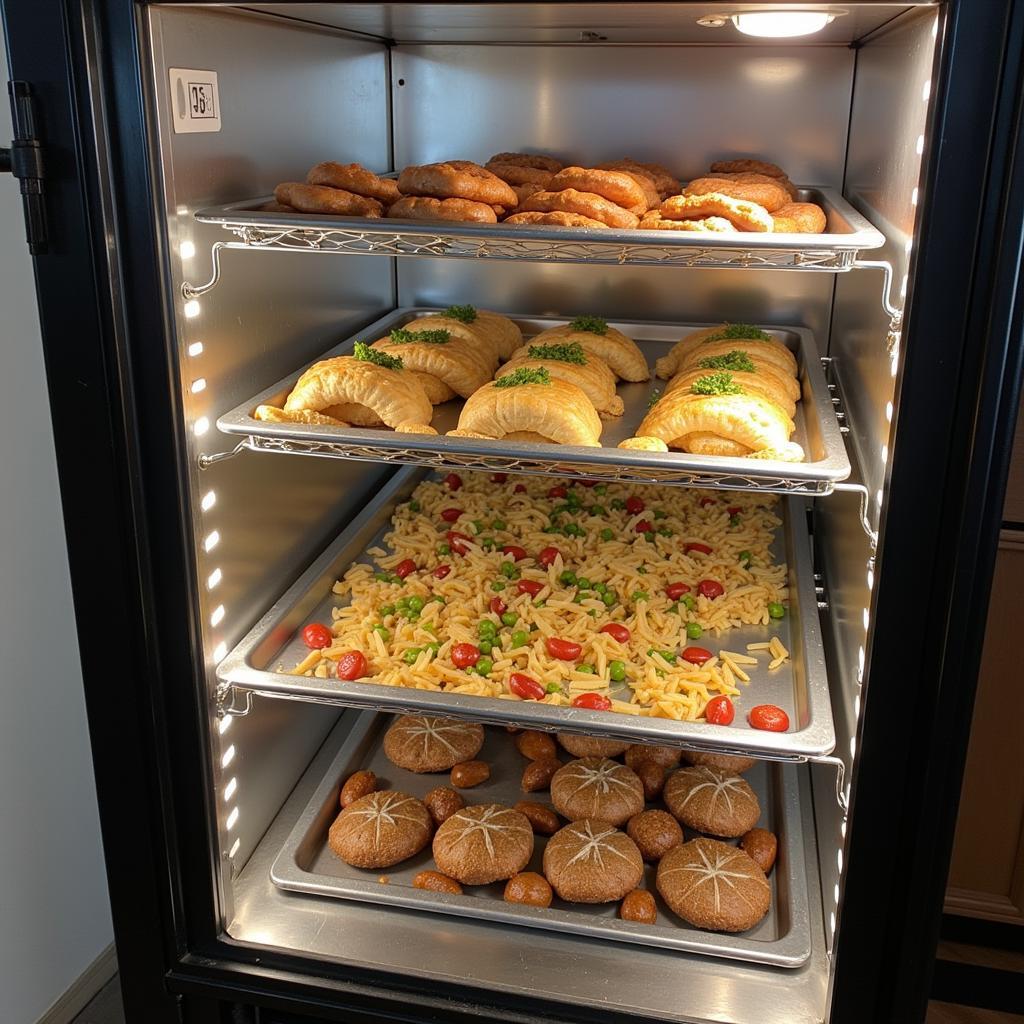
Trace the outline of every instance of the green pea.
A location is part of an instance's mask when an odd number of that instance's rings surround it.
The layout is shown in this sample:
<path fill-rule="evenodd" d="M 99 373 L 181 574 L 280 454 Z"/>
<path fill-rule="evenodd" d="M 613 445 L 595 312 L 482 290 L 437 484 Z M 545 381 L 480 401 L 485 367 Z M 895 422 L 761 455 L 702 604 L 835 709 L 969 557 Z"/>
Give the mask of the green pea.
<path fill-rule="evenodd" d="M 591 582 L 589 578 L 583 577 L 577 577 L 577 586 L 582 590 L 587 590 L 591 589 Z"/>
<path fill-rule="evenodd" d="M 611 607 L 615 605 L 617 601 L 616 595 L 612 592 L 607 592 L 602 595 L 602 600 L 606 607 Z"/>
<path fill-rule="evenodd" d="M 602 595 L 607 592 L 608 588 L 606 584 L 602 582 L 597 582 L 593 584 L 593 588 L 597 593 Z"/>
<path fill-rule="evenodd" d="M 687 594 L 681 598 L 681 602 L 690 612 L 696 609 L 696 601 L 691 595 Z"/>
<path fill-rule="evenodd" d="M 647 574 L 647 570 L 645 566 L 640 566 L 637 570 L 639 574 L 643 575 Z"/>
<path fill-rule="evenodd" d="M 618 660 L 609 661 L 609 669 L 610 679 L 615 682 L 621 682 L 625 680 L 626 676 L 626 671 L 624 662 Z"/>
<path fill-rule="evenodd" d="M 594 493 L 598 495 L 604 495 L 607 491 L 607 487 L 604 485 L 599 485 L 594 488 Z"/>
<path fill-rule="evenodd" d="M 385 572 L 381 572 L 379 571 L 374 573 L 374 580 L 382 582 L 390 582 L 391 578 L 391 574 Z"/>
<path fill-rule="evenodd" d="M 409 507 L 412 512 L 417 513 L 421 510 L 421 505 L 419 501 L 414 499 L 409 502 Z"/>
<path fill-rule="evenodd" d="M 499 581 L 495 581 L 491 583 L 490 588 L 493 591 L 498 593 L 503 592 L 506 588 L 506 583 Z"/>
<path fill-rule="evenodd" d="M 438 543 L 436 550 L 438 555 L 449 555 L 451 550 L 449 544 L 445 543 Z"/>
<path fill-rule="evenodd" d="M 581 499 L 578 493 L 574 490 L 570 490 L 567 495 L 567 500 L 570 505 L 578 507 L 581 503 Z"/>
<path fill-rule="evenodd" d="M 493 669 L 493 660 L 489 657 L 480 657 L 475 666 L 477 674 L 484 676 L 488 675 Z"/>
<path fill-rule="evenodd" d="M 665 661 L 673 665 L 676 661 L 676 652 L 666 650 L 662 650 L 658 652 Z"/>
<path fill-rule="evenodd" d="M 473 526 L 475 534 L 480 535 L 485 528 L 484 522 L 478 519 L 471 521 L 471 525 Z"/>
<path fill-rule="evenodd" d="M 525 646 L 529 640 L 529 633 L 523 630 L 517 630 L 512 633 L 511 640 L 513 649 L 519 648 Z"/>
<path fill-rule="evenodd" d="M 675 614 L 678 614 L 679 610 L 679 602 L 675 602 L 667 608 L 667 612 Z"/>
<path fill-rule="evenodd" d="M 648 591 L 639 590 L 633 592 L 631 598 L 634 602 L 647 601 L 650 599 Z"/>
<path fill-rule="evenodd" d="M 496 546 L 496 540 L 492 537 L 489 536 L 482 538 L 481 543 L 482 548 L 488 551 L 493 550 Z"/>
<path fill-rule="evenodd" d="M 408 621 L 413 622 L 417 622 L 420 618 L 420 613 L 411 610 L 408 614 Z"/>
<path fill-rule="evenodd" d="M 738 554 L 738 559 L 744 567 L 749 567 L 753 556 L 749 550 L 743 550 Z"/>
<path fill-rule="evenodd" d="M 658 509 L 654 511 L 654 518 L 657 520 L 665 519 L 667 517 L 667 513 L 662 510 Z"/>
<path fill-rule="evenodd" d="M 740 526 L 740 518 L 737 514 L 730 517 L 729 522 L 730 526 L 735 527 Z"/>
<path fill-rule="evenodd" d="M 570 523 L 564 528 L 563 533 L 568 536 L 581 536 L 585 533 L 578 524 Z"/>
<path fill-rule="evenodd" d="M 670 537 L 674 535 L 674 531 L 670 528 L 662 527 L 657 530 L 658 535 L 666 537 Z"/>
<path fill-rule="evenodd" d="M 373 627 L 373 632 L 377 633 L 381 638 L 385 642 L 390 639 L 391 633 L 384 625 L 380 624 Z"/>
<path fill-rule="evenodd" d="M 648 543 L 656 543 L 656 536 L 654 532 L 648 532 L 644 535 Z"/>
<path fill-rule="evenodd" d="M 551 515 L 552 520 L 556 516 L 566 513 L 572 512 L 572 507 L 568 504 L 564 504 L 556 507 L 552 510 Z"/>
<path fill-rule="evenodd" d="M 425 650 L 430 650 L 435 657 L 439 654 L 441 644 L 437 642 L 431 642 L 430 644 L 426 645 Z"/>
<path fill-rule="evenodd" d="M 425 623 L 422 628 L 426 631 L 432 635 L 437 636 L 437 627 L 430 623 Z"/>
<path fill-rule="evenodd" d="M 409 607 L 409 603 L 410 599 L 408 596 L 403 596 L 396 601 L 396 606 L 399 611 L 407 611 Z"/>
<path fill-rule="evenodd" d="M 379 607 L 379 612 L 382 617 L 394 614 L 396 610 L 395 605 L 390 604 L 386 604 Z"/>
<path fill-rule="evenodd" d="M 491 655 L 493 648 L 493 643 L 489 640 L 484 639 L 479 641 L 478 645 L 477 645 L 481 653 L 485 655 Z"/>
<path fill-rule="evenodd" d="M 570 570 L 563 570 L 559 577 L 559 582 L 565 585 L 570 586 L 575 585 L 577 581 L 576 575 Z"/>
<path fill-rule="evenodd" d="M 701 626 L 695 622 L 688 622 L 686 628 L 686 634 L 689 639 L 697 639 L 701 637 L 703 631 Z"/>
<path fill-rule="evenodd" d="M 581 604 L 583 600 L 583 594 L 577 593 L 573 599 L 573 603 L 577 604 Z"/>
<path fill-rule="evenodd" d="M 768 605 L 768 610 L 769 616 L 773 619 L 780 619 L 784 618 L 786 613 L 783 604 L 776 602 L 770 602 Z"/>
<path fill-rule="evenodd" d="M 542 608 L 546 607 L 546 601 L 542 599 L 539 599 L 533 602 L 533 606 L 536 608 Z"/>
<path fill-rule="evenodd" d="M 561 692 L 561 685 L 556 682 L 550 682 L 546 684 L 545 689 L 546 693 L 556 693 Z"/>
<path fill-rule="evenodd" d="M 445 604 L 445 598 L 440 595 L 435 595 L 428 599 L 428 603 L 439 603 L 443 605 Z"/>
<path fill-rule="evenodd" d="M 597 613 L 596 609 L 590 608 L 592 609 L 588 609 L 588 615 L 593 618 L 596 618 L 597 614 Z"/>
<path fill-rule="evenodd" d="M 625 508 L 625 504 L 623 500 L 615 498 L 610 503 L 612 509 L 617 510 L 621 510 Z"/>
<path fill-rule="evenodd" d="M 548 526 L 543 528 L 542 532 L 549 534 L 556 534 L 561 532 L 559 528 L 555 526 Z"/>
<path fill-rule="evenodd" d="M 421 648 L 411 648 L 404 653 L 403 658 L 404 662 L 411 665 L 415 663 L 420 653 Z"/>
<path fill-rule="evenodd" d="M 613 531 L 609 528 L 603 528 L 600 534 L 602 540 L 607 541 L 612 540 L 613 536 Z"/>
<path fill-rule="evenodd" d="M 500 519 L 495 519 L 491 525 L 493 530 L 505 530 L 507 526 L 506 522 Z"/>
<path fill-rule="evenodd" d="M 507 578 L 513 578 L 513 574 L 516 572 L 514 564 L 511 562 L 506 561 L 501 563 L 500 570 L 501 574 Z"/>
<path fill-rule="evenodd" d="M 424 598 L 418 595 L 410 595 L 408 606 L 411 612 L 417 613 L 421 612 L 426 602 L 425 602 Z"/>
<path fill-rule="evenodd" d="M 518 620 L 518 616 L 513 612 L 507 611 L 501 615 L 501 620 L 504 625 L 510 627 L 514 626 Z"/>
<path fill-rule="evenodd" d="M 594 674 L 595 670 L 593 666 L 589 664 L 581 664 L 577 666 L 577 671 L 581 673 L 588 674 Z"/>
<path fill-rule="evenodd" d="M 590 510 L 590 514 L 594 516 L 603 516 L 607 515 L 607 511 L 605 507 L 599 504 L 594 504 Z"/>
<path fill-rule="evenodd" d="M 497 626 L 491 619 L 483 619 L 478 624 L 478 636 L 492 640 L 497 634 Z"/>

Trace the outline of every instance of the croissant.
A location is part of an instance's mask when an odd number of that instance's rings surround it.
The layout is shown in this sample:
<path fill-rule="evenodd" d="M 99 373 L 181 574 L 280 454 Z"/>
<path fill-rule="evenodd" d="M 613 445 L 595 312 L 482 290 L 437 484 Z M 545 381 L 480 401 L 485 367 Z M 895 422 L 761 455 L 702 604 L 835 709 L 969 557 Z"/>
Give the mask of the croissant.
<path fill-rule="evenodd" d="M 541 332 L 530 341 L 535 345 L 577 343 L 586 351 L 603 360 L 618 378 L 633 382 L 650 380 L 650 372 L 645 358 L 635 342 L 619 331 L 611 327 L 601 318 L 585 316 L 577 318 L 570 323 Z"/>
<path fill-rule="evenodd" d="M 434 377 L 453 392 L 466 398 L 490 379 L 492 366 L 465 338 L 454 336 L 449 330 L 435 328 L 428 330 L 407 327 L 394 330 L 387 336 L 373 342 L 373 348 L 400 358 L 406 369 Z"/>
<path fill-rule="evenodd" d="M 353 355 L 334 357 L 316 363 L 302 374 L 285 402 L 284 411 L 310 410 L 334 417 L 341 406 L 348 414 L 337 417 L 353 423 L 357 420 L 350 413 L 366 409 L 390 428 L 408 423 L 428 425 L 432 416 L 432 406 L 421 385 L 411 374 L 403 371 L 402 362 L 357 341 Z"/>
<path fill-rule="evenodd" d="M 685 366 L 698 351 L 701 358 L 713 357 L 737 349 L 744 349 L 750 354 L 772 362 L 795 377 L 797 373 L 797 364 L 792 352 L 783 344 L 758 328 L 745 324 L 723 325 L 695 330 L 675 344 L 667 355 L 656 360 L 655 369 L 656 375 L 662 379 L 669 379 Z"/>
<path fill-rule="evenodd" d="M 522 332 L 514 321 L 497 313 L 477 309 L 470 305 L 458 305 L 449 307 L 440 313 L 421 317 L 404 327 L 409 330 L 447 329 L 453 336 L 464 338 L 491 363 L 491 373 L 500 360 L 507 359 L 522 343 Z"/>
<path fill-rule="evenodd" d="M 497 371 L 496 380 L 522 367 L 535 369 L 546 368 L 551 376 L 571 383 L 582 389 L 602 419 L 620 416 L 624 410 L 623 402 L 616 392 L 616 378 L 606 364 L 594 355 L 585 353 L 580 345 L 575 343 L 556 345 L 527 345 L 515 351 L 508 362 Z"/>
<path fill-rule="evenodd" d="M 792 420 L 796 409 L 795 401 L 785 384 L 789 382 L 798 387 L 794 378 L 786 378 L 769 372 L 731 370 L 732 380 L 748 394 L 758 395 L 775 404 Z M 709 371 L 698 366 L 681 370 L 665 387 L 664 396 L 679 390 L 689 392 L 691 386 L 699 379 L 707 376 Z"/>
<path fill-rule="evenodd" d="M 259 421 L 280 423 L 288 422 L 318 425 L 348 426 L 343 420 L 307 409 L 284 410 L 270 405 L 259 405 L 254 412 L 253 417 Z"/>
<path fill-rule="evenodd" d="M 487 384 L 472 395 L 465 404 L 459 419 L 456 436 L 484 436 L 497 439 L 525 440 L 592 447 L 600 447 L 601 421 L 586 394 L 576 385 L 551 376 L 546 368 L 520 368 L 502 379 Z"/>

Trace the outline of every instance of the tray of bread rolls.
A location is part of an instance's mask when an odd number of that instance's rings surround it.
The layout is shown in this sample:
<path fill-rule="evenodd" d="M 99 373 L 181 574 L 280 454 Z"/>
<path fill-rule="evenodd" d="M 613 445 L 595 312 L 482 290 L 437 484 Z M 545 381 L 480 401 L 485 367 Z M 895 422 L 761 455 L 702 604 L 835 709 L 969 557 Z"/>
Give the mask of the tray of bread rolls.
<path fill-rule="evenodd" d="M 516 473 L 576 473 L 604 481 L 654 482 L 793 493 L 827 494 L 850 473 L 850 464 L 812 331 L 805 328 L 730 323 L 702 324 L 608 321 L 596 316 L 559 317 L 500 314 L 465 304 L 442 308 L 399 308 L 217 419 L 220 431 L 245 437 L 244 446 L 261 451 Z"/>
<path fill-rule="evenodd" d="M 785 760 L 803 761 L 832 752 L 835 736 L 818 613 L 804 499 L 653 486 L 576 484 L 569 477 L 505 477 L 479 473 L 439 474 L 409 466 L 398 471 L 217 667 L 221 704 L 231 706 L 246 693 L 395 712 L 426 713 L 544 731 L 580 732 L 618 739 Z"/>
<path fill-rule="evenodd" d="M 271 868 L 272 882 L 285 890 L 585 936 L 593 941 L 635 943 L 689 953 L 795 968 L 809 958 L 811 939 L 797 767 L 740 759 L 708 761 L 698 754 L 576 737 L 559 737 L 432 718 L 402 717 L 360 714 Z"/>

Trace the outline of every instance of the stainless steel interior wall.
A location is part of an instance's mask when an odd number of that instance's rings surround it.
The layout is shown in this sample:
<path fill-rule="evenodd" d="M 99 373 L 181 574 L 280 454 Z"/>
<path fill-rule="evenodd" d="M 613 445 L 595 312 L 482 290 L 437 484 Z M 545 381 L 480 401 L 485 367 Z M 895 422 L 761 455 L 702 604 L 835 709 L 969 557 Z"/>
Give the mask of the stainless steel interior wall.
<path fill-rule="evenodd" d="M 152 53 L 152 128 L 163 175 L 158 215 L 166 232 L 169 304 L 177 337 L 181 395 L 188 430 L 191 498 L 205 655 L 212 699 L 214 663 L 222 651 L 236 642 L 389 472 L 386 467 L 248 453 L 200 470 L 197 455 L 229 450 L 235 442 L 215 430 L 217 416 L 335 343 L 337 337 L 375 319 L 394 303 L 392 263 L 386 258 L 358 260 L 260 252 L 225 252 L 220 283 L 188 307 L 179 293 L 182 280 L 199 283 L 210 277 L 210 245 L 223 234 L 193 222 L 192 213 L 206 204 L 269 193 L 279 180 L 302 180 L 310 165 L 336 156 L 378 169 L 389 167 L 388 60 L 384 46 L 296 22 L 216 9 L 149 7 L 144 27 Z M 337 716 L 312 706 L 257 700 L 250 715 L 234 720 L 222 736 L 211 718 L 211 746 L 217 783 L 217 817 L 225 878 L 241 867 Z M 222 128 L 217 133 L 175 134 L 171 128 L 168 67 L 217 71 Z"/>
<path fill-rule="evenodd" d="M 858 50 L 851 116 L 845 196 L 887 236 L 886 245 L 870 256 L 893 266 L 892 303 L 902 306 L 913 243 L 919 176 L 929 105 L 937 12 L 921 10 L 906 14 Z M 900 358 L 898 345 L 887 344 L 889 320 L 881 305 L 883 277 L 878 270 L 858 270 L 837 276 L 830 349 L 846 403 L 850 432 L 847 438 L 856 482 L 862 482 L 868 491 L 868 518 L 876 531 L 885 500 L 886 467 L 898 413 L 898 396 L 894 393 Z M 865 665 L 870 659 L 870 628 L 874 576 L 871 547 L 859 521 L 858 496 L 838 494 L 816 502 L 815 538 L 829 605 L 825 627 L 831 638 L 829 668 L 837 737 L 837 755 L 845 761 L 847 786 L 855 759 L 862 690 L 867 684 Z M 846 835 L 844 817 L 834 799 L 835 771 L 819 766 L 813 771 L 821 873 L 829 942 L 837 922 L 841 928 L 842 856 Z M 867 828 L 884 827 L 873 820 Z"/>

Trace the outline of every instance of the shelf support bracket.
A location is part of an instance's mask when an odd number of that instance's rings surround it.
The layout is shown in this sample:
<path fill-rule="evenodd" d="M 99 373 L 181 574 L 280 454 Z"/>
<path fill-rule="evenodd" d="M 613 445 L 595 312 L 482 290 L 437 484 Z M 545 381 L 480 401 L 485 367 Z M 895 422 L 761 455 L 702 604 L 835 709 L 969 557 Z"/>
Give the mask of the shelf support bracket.
<path fill-rule="evenodd" d="M 888 261 L 858 260 L 852 264 L 852 269 L 872 269 L 881 270 L 883 274 L 883 282 L 881 298 L 882 309 L 889 318 L 889 326 L 887 334 L 887 350 L 891 358 L 895 359 L 898 354 L 902 328 L 903 310 L 892 302 L 893 267 Z"/>
<path fill-rule="evenodd" d="M 213 289 L 220 280 L 221 272 L 220 252 L 229 244 L 222 241 L 216 241 L 211 248 L 212 276 L 207 282 L 194 285 L 184 281 L 181 286 L 181 293 L 184 299 L 189 300 L 197 298 Z"/>
<path fill-rule="evenodd" d="M 872 552 L 876 551 L 878 540 L 878 532 L 872 527 L 868 513 L 870 498 L 869 492 L 866 486 L 860 483 L 844 482 L 836 482 L 834 489 L 838 493 L 857 493 L 860 497 L 860 505 L 859 514 L 862 527 L 868 538 Z"/>
<path fill-rule="evenodd" d="M 848 813 L 849 803 L 845 788 L 846 765 L 844 761 L 835 755 L 823 755 L 811 759 L 813 763 L 830 765 L 836 769 L 836 795 L 837 803 L 844 815 Z"/>
<path fill-rule="evenodd" d="M 251 712 L 253 704 L 253 690 L 242 690 L 229 683 L 219 683 L 215 693 L 215 707 L 217 720 L 221 720 L 227 717 L 243 717 Z"/>
<path fill-rule="evenodd" d="M 247 438 L 241 441 L 232 449 L 227 451 L 212 453 L 202 453 L 198 455 L 197 460 L 199 468 L 205 470 L 218 463 L 234 457 L 249 447 Z"/>

